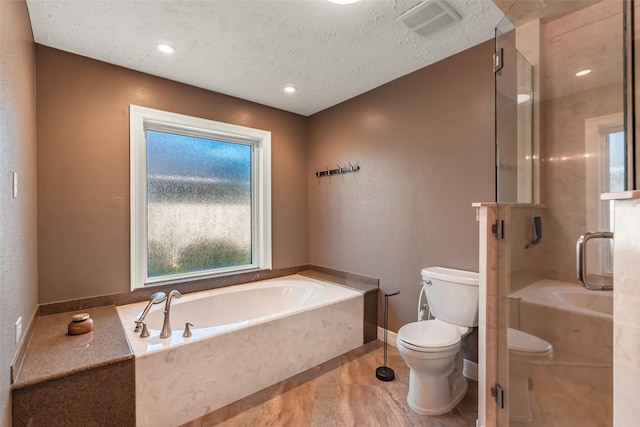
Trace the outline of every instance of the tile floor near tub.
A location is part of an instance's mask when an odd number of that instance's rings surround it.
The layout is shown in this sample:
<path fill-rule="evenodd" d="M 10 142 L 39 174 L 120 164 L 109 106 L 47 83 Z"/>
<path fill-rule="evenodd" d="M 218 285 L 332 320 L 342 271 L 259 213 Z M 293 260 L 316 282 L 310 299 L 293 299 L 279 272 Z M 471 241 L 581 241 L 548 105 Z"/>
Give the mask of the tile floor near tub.
<path fill-rule="evenodd" d="M 393 382 L 382 382 L 376 379 L 374 370 L 383 363 L 383 349 L 381 341 L 374 341 L 359 348 L 197 419 L 183 425 L 189 427 L 231 426 L 236 427 L 257 426 L 316 427 L 362 426 L 370 427 L 381 426 L 474 427 L 477 416 L 477 383 L 469 380 L 469 393 L 453 411 L 440 416 L 423 416 L 411 411 L 406 402 L 408 388 L 409 370 L 394 346 L 388 346 L 388 366 L 395 370 L 396 378 Z"/>

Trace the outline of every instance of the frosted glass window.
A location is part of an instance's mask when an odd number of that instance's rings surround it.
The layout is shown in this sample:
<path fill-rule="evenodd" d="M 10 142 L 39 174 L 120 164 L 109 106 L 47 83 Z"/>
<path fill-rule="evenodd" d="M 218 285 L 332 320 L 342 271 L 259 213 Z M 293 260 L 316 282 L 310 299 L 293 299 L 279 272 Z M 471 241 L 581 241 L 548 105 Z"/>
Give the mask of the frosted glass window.
<path fill-rule="evenodd" d="M 271 213 L 270 132 L 131 105 L 130 123 L 131 191 L 131 289 L 163 282 L 271 268 Z"/>
<path fill-rule="evenodd" d="M 149 277 L 251 264 L 252 252 L 252 210 L 251 206 L 252 162 L 252 146 L 151 130 L 147 130 L 147 273 Z"/>

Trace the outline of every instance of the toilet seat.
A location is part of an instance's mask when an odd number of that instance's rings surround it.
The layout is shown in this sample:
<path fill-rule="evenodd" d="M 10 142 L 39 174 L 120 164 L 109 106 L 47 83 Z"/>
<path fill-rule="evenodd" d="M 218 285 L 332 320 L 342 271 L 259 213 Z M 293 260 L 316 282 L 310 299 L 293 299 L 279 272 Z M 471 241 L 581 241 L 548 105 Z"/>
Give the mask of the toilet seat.
<path fill-rule="evenodd" d="M 527 355 L 531 357 L 545 357 L 552 353 L 553 349 L 552 345 L 546 341 L 540 338 L 522 331 L 510 328 L 508 328 L 507 337 L 508 348 L 511 353 Z"/>
<path fill-rule="evenodd" d="M 397 339 L 404 346 L 410 349 L 421 352 L 441 352 L 459 346 L 463 332 L 468 328 L 460 327 L 437 320 L 414 322 L 402 326 L 398 332 Z"/>

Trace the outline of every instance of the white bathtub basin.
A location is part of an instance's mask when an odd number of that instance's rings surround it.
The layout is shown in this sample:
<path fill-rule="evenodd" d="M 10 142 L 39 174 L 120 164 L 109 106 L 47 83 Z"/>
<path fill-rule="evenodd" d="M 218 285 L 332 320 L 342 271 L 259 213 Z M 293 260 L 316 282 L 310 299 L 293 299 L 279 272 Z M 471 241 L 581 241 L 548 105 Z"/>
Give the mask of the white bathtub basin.
<path fill-rule="evenodd" d="M 608 365 L 612 364 L 613 350 L 613 291 L 589 291 L 578 284 L 548 280 L 541 280 L 509 295 L 509 303 L 512 326 L 545 340 L 553 345 L 555 361 L 561 363 L 593 363 Z"/>
<path fill-rule="evenodd" d="M 170 322 L 172 329 L 171 338 L 159 339 L 164 319 L 164 303 L 153 306 L 145 320 L 150 334 L 149 338 L 141 339 L 133 333 L 134 321 L 144 309 L 145 302 L 121 306 L 117 308 L 133 351 L 137 355 L 189 342 L 291 315 L 299 312 L 318 308 L 330 304 L 360 296 L 360 292 L 298 275 L 285 277 L 204 291 L 185 295 L 181 298 L 174 298 L 171 303 Z M 193 324 L 191 338 L 184 338 L 183 334 L 186 321 Z"/>
<path fill-rule="evenodd" d="M 613 315 L 613 300 L 611 291 L 591 291 L 581 292 L 561 290 L 559 291 L 551 291 L 553 297 L 573 307 L 610 315 Z"/>
<path fill-rule="evenodd" d="M 576 283 L 570 283 L 544 279 L 530 285 L 508 296 L 513 300 L 521 300 L 527 302 L 592 316 L 612 319 L 613 311 L 613 291 L 607 291 L 589 290 Z"/>

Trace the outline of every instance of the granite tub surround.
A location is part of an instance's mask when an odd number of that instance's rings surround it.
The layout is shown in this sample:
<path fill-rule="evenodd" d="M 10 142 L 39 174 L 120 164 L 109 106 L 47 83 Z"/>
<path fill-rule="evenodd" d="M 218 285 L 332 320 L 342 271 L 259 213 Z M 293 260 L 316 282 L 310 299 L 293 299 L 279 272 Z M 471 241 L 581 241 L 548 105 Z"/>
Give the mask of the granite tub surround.
<path fill-rule="evenodd" d="M 174 335 L 170 340 L 160 340 L 152 328 L 150 338 L 141 338 L 130 331 L 131 318 L 143 309 L 144 303 L 128 307 L 119 307 L 128 337 L 136 354 L 136 417 L 138 426 L 175 426 L 201 416 L 326 361 L 363 345 L 363 293 L 325 283 L 351 295 L 336 302 L 324 302 L 318 306 L 292 312 L 285 316 L 279 313 L 256 322 L 249 321 L 230 330 L 219 330 L 213 335 L 188 338 L 174 337 L 182 326 L 174 325 Z M 188 303 L 185 296 L 174 304 Z M 210 310 L 210 314 L 216 316 L 215 310 Z M 319 282 L 304 277 L 308 281 Z"/>
<path fill-rule="evenodd" d="M 379 279 L 318 266 L 310 265 L 309 269 L 299 273 L 302 275 L 338 284 L 364 292 L 364 344 L 377 339 L 378 319 Z"/>
<path fill-rule="evenodd" d="M 67 326 L 75 312 L 37 317 L 33 324 L 28 347 L 21 365 L 16 367 L 16 378 L 11 387 L 13 426 L 34 425 L 109 425 L 118 426 L 135 425 L 135 391 L 134 357 L 123 332 L 115 307 L 108 306 L 86 310 L 94 321 L 94 331 L 82 335 L 72 336 L 67 335 Z"/>
<path fill-rule="evenodd" d="M 78 372 L 54 379 L 12 390 L 12 427 L 35 426 L 70 426 L 135 427 L 135 366 L 133 358 Z"/>
<path fill-rule="evenodd" d="M 82 425 L 121 426 L 146 425 L 136 421 L 136 386 L 136 361 L 128 341 L 139 342 L 126 337 L 118 310 L 127 308 L 110 305 L 92 307 L 99 304 L 148 299 L 147 293 L 159 291 L 159 286 L 128 295 L 115 295 L 70 301 L 40 306 L 39 314 L 30 324 L 12 370 L 13 384 L 11 388 L 14 426 L 31 425 Z M 264 362 L 266 354 L 286 361 L 285 366 L 273 366 L 270 361 L 263 365 L 263 370 L 250 376 L 252 384 L 261 388 L 357 347 L 362 345 L 368 321 L 375 326 L 377 319 L 377 304 L 363 304 L 367 297 L 377 299 L 377 279 L 323 268 L 306 272 L 308 265 L 275 271 L 250 273 L 250 282 L 262 276 L 277 277 L 303 271 L 307 280 L 329 282 L 342 293 L 351 295 L 347 300 L 327 304 L 317 308 L 325 312 L 298 313 L 298 318 L 265 325 L 245 332 L 247 336 L 234 340 L 203 342 L 193 353 L 204 352 L 213 358 L 221 353 L 205 349 L 232 347 L 242 342 L 247 346 L 239 357 L 245 362 L 252 359 Z M 94 321 L 94 331 L 82 335 L 67 336 L 67 327 L 73 315 L 81 312 L 88 312 Z M 240 277 L 222 278 L 213 282 L 226 292 L 237 290 L 240 286 L 225 286 L 248 278 L 244 274 Z M 279 330 L 274 339 L 285 343 L 278 348 L 263 345 L 262 341 L 270 341 L 267 331 Z M 191 346 L 188 352 L 181 351 L 165 353 L 162 370 L 173 357 L 191 356 Z M 227 362 L 234 361 L 234 356 L 227 355 L 220 364 L 212 367 L 214 372 L 227 372 Z M 212 285 L 200 282 L 186 285 L 187 292 Z M 132 317 L 141 311 L 146 302 L 130 306 Z M 182 285 L 176 284 L 160 287 L 168 291 Z M 171 394 L 170 407 L 183 396 L 174 398 Z M 315 354 L 306 354 L 298 349 L 309 351 L 319 349 Z M 196 294 L 192 293 L 176 301 L 187 300 Z M 182 371 L 172 378 L 177 385 Z M 181 405 L 190 407 L 193 401 L 183 401 Z M 194 375 L 199 376 L 201 365 L 197 365 Z M 247 374 L 242 368 L 234 375 Z M 196 400 L 202 403 L 201 396 L 195 392 Z M 204 366 L 211 366 L 211 360 L 205 360 Z M 70 307 L 75 310 L 58 313 Z M 281 376 L 268 374 L 273 370 Z M 163 425 L 175 425 L 173 420 Z M 364 310 L 371 310 L 366 318 Z"/>
<path fill-rule="evenodd" d="M 237 427 L 270 425 L 277 426 L 316 427 L 339 426 L 396 427 L 475 427 L 478 414 L 477 399 L 477 382 L 469 381 L 469 391 L 461 403 L 449 413 L 439 416 L 424 416 L 411 411 L 405 400 L 408 392 L 409 370 L 395 347 L 389 347 L 387 364 L 395 371 L 396 379 L 391 382 L 381 382 L 375 376 L 375 369 L 383 363 L 382 343 L 376 340 L 306 371 L 184 424 L 183 427 L 210 427 L 214 426 Z"/>
<path fill-rule="evenodd" d="M 354 273 L 346 272 L 325 267 L 313 265 L 309 265 L 309 269 L 300 273 L 300 274 L 311 277 L 359 290 L 363 292 L 374 292 L 378 290 L 379 286 L 379 279 L 366 276 Z"/>

